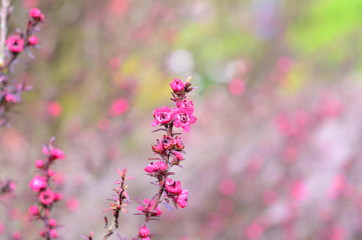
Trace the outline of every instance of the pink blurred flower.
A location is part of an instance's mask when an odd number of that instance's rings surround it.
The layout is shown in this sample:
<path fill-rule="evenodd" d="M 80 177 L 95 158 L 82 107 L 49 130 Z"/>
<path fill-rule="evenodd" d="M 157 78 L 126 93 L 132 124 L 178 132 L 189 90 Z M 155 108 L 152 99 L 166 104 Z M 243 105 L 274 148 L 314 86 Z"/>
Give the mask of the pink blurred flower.
<path fill-rule="evenodd" d="M 44 191 L 39 194 L 39 200 L 42 204 L 47 205 L 48 205 L 52 204 L 55 200 L 55 196 L 54 192 L 49 189 L 48 189 Z"/>
<path fill-rule="evenodd" d="M 33 176 L 35 177 L 30 181 L 29 186 L 34 192 L 39 192 L 39 191 L 47 186 L 47 182 L 46 178 L 42 176 L 36 175 L 37 176 Z"/>
<path fill-rule="evenodd" d="M 141 229 L 140 227 L 139 234 L 141 237 L 148 237 L 150 235 L 150 231 L 148 227 L 147 226 L 143 226 Z"/>
<path fill-rule="evenodd" d="M 249 225 L 246 229 L 246 232 L 245 232 L 247 239 L 252 240 L 260 239 L 262 236 L 264 232 L 264 227 L 258 222 L 253 222 L 253 223 Z"/>
<path fill-rule="evenodd" d="M 47 106 L 47 111 L 50 116 L 55 117 L 59 117 L 61 115 L 62 111 L 62 106 L 57 102 L 49 102 Z"/>
<path fill-rule="evenodd" d="M 22 236 L 21 235 L 19 232 L 14 232 L 12 235 L 12 239 L 15 240 L 20 240 Z"/>
<path fill-rule="evenodd" d="M 174 116 L 172 111 L 171 108 L 164 106 L 163 107 L 155 109 L 153 112 L 154 120 L 152 123 L 152 126 L 162 125 L 170 123 L 173 119 Z"/>
<path fill-rule="evenodd" d="M 137 207 L 137 210 L 141 211 L 145 213 L 147 213 L 151 211 L 152 210 L 152 211 L 151 214 L 153 216 L 158 216 L 162 214 L 162 212 L 158 205 L 153 211 L 152 209 L 153 209 L 155 204 L 156 204 L 155 202 L 148 199 L 144 199 L 143 203 L 144 204 Z"/>
<path fill-rule="evenodd" d="M 115 117 L 123 114 L 128 111 L 129 107 L 129 104 L 127 99 L 120 98 L 118 99 L 117 99 L 113 102 L 108 111 L 110 116 Z"/>
<path fill-rule="evenodd" d="M 66 204 L 68 209 L 71 211 L 76 211 L 79 207 L 79 200 L 75 197 L 70 198 L 68 199 Z"/>
<path fill-rule="evenodd" d="M 300 180 L 296 180 L 298 181 L 294 181 L 291 186 L 290 193 L 291 196 L 294 201 L 299 202 L 303 201 L 307 196 L 307 190 L 306 186 L 304 182 Z"/>
<path fill-rule="evenodd" d="M 45 17 L 44 14 L 42 14 L 41 10 L 37 8 L 32 8 L 29 12 L 29 16 L 35 21 L 39 22 L 43 21 Z"/>
<path fill-rule="evenodd" d="M 196 117 L 192 115 L 194 109 L 190 108 L 180 107 L 182 108 L 175 108 L 173 109 L 174 115 L 174 126 L 180 128 L 181 126 L 185 132 L 189 132 L 190 130 L 190 125 L 195 123 L 197 119 L 196 118 Z"/>
<path fill-rule="evenodd" d="M 28 44 L 32 46 L 33 46 L 37 45 L 39 41 L 37 36 L 33 35 L 34 36 L 30 36 L 28 40 Z"/>
<path fill-rule="evenodd" d="M 245 90 L 245 84 L 243 80 L 241 79 L 235 78 L 231 80 L 228 85 L 228 89 L 231 95 L 235 96 L 239 96 L 243 94 Z"/>
<path fill-rule="evenodd" d="M 19 53 L 23 51 L 24 49 L 24 39 L 19 35 L 12 35 L 8 37 L 6 41 L 6 45 L 9 50 L 10 51 L 14 53 Z"/>
<path fill-rule="evenodd" d="M 56 230 L 55 229 L 51 229 L 49 232 L 50 237 L 54 239 L 57 238 L 58 238 L 58 234 Z"/>
<path fill-rule="evenodd" d="M 56 219 L 52 218 L 51 217 L 48 221 L 48 225 L 52 227 L 53 227 L 57 226 L 57 222 Z"/>
<path fill-rule="evenodd" d="M 39 214 L 39 208 L 37 206 L 33 205 L 34 206 L 30 206 L 28 210 L 29 210 L 30 215 L 35 216 Z"/>
<path fill-rule="evenodd" d="M 236 184 L 234 180 L 232 179 L 226 178 L 221 181 L 219 185 L 219 190 L 222 194 L 227 195 L 233 195 L 235 193 L 236 189 Z"/>
<path fill-rule="evenodd" d="M 181 138 L 178 136 L 177 136 L 173 139 L 174 143 L 174 148 L 177 150 L 183 150 L 185 146 L 184 145 Z"/>
<path fill-rule="evenodd" d="M 36 160 L 35 165 L 36 167 L 41 169 L 42 168 L 44 167 L 44 161 L 42 160 Z"/>

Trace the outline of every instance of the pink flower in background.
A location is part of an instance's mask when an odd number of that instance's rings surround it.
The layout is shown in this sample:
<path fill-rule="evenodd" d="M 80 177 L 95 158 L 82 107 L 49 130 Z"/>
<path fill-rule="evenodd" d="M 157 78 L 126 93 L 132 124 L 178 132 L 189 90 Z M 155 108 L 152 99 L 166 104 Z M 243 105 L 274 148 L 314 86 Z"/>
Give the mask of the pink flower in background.
<path fill-rule="evenodd" d="M 233 195 L 235 193 L 236 189 L 236 184 L 234 180 L 232 179 L 226 178 L 221 181 L 219 185 L 219 190 L 222 194 L 227 195 Z"/>
<path fill-rule="evenodd" d="M 243 94 L 245 90 L 245 84 L 243 80 L 241 79 L 235 78 L 231 80 L 228 85 L 228 89 L 231 95 L 235 96 L 239 96 Z"/>
<path fill-rule="evenodd" d="M 156 204 L 155 202 L 148 199 L 144 199 L 143 204 L 143 205 L 138 206 L 137 209 L 138 210 L 143 212 L 146 213 L 150 212 L 152 209 L 151 215 L 154 216 L 158 216 L 162 214 L 162 212 L 159 206 L 158 206 L 153 210 L 152 210 L 155 204 Z"/>
<path fill-rule="evenodd" d="M 152 126 L 162 125 L 170 123 L 173 119 L 173 115 L 174 116 L 172 111 L 171 108 L 164 106 L 163 107 L 155 109 L 153 112 L 154 120 L 152 123 Z"/>
<path fill-rule="evenodd" d="M 307 190 L 306 186 L 304 182 L 300 180 L 297 180 L 292 183 L 290 191 L 290 195 L 294 201 L 299 202 L 303 201 L 307 196 Z"/>
<path fill-rule="evenodd" d="M 62 111 L 62 106 L 57 102 L 49 102 L 47 105 L 47 111 L 50 116 L 55 117 L 59 117 L 61 115 Z"/>
<path fill-rule="evenodd" d="M 76 211 L 79 207 L 79 202 L 78 198 L 74 197 L 68 199 L 66 204 L 68 209 L 71 211 Z"/>
<path fill-rule="evenodd" d="M 47 205 L 52 204 L 56 199 L 55 200 L 55 196 L 54 192 L 49 189 L 48 189 L 44 191 L 39 194 L 39 200 L 42 204 Z"/>
<path fill-rule="evenodd" d="M 36 167 L 40 169 L 44 167 L 44 161 L 42 160 L 36 160 L 35 165 Z"/>
<path fill-rule="evenodd" d="M 46 178 L 38 175 L 35 175 L 37 176 L 33 176 L 35 177 L 30 181 L 29 186 L 34 192 L 39 192 L 39 191 L 47 186 L 47 183 Z"/>
<path fill-rule="evenodd" d="M 194 110 L 194 105 L 192 101 L 182 100 L 184 101 L 180 101 L 176 102 L 176 106 L 179 108 L 181 107 L 192 108 L 190 109 Z"/>
<path fill-rule="evenodd" d="M 29 209 L 29 211 L 30 215 L 35 216 L 39 214 L 39 208 L 38 207 L 33 205 L 34 206 L 30 206 Z"/>
<path fill-rule="evenodd" d="M 52 147 L 49 148 L 48 146 L 44 146 L 42 150 L 43 154 L 47 156 L 52 158 L 52 160 L 60 159 L 64 159 L 65 157 L 64 153 L 60 149 Z"/>
<path fill-rule="evenodd" d="M 10 51 L 14 53 L 19 53 L 23 51 L 24 49 L 24 39 L 19 35 L 10 35 L 6 41 L 6 45 L 9 50 Z"/>
<path fill-rule="evenodd" d="M 264 227 L 258 222 L 254 222 L 248 226 L 245 231 L 245 232 L 247 239 L 252 240 L 260 239 L 262 236 L 264 232 Z"/>
<path fill-rule="evenodd" d="M 192 115 L 194 109 L 190 108 L 180 107 L 182 108 L 175 108 L 173 109 L 174 115 L 174 126 L 180 128 L 184 128 L 182 129 L 186 132 L 189 132 L 190 130 L 190 125 L 195 123 L 197 119 L 196 118 L 196 117 Z"/>
<path fill-rule="evenodd" d="M 171 89 L 176 93 L 177 92 L 182 92 L 185 88 L 185 83 L 184 83 L 179 79 L 174 79 L 170 84 Z"/>
<path fill-rule="evenodd" d="M 113 102 L 108 111 L 110 116 L 115 117 L 123 114 L 128 111 L 129 107 L 129 105 L 128 100 L 123 98 L 118 98 L 120 99 L 117 99 Z"/>

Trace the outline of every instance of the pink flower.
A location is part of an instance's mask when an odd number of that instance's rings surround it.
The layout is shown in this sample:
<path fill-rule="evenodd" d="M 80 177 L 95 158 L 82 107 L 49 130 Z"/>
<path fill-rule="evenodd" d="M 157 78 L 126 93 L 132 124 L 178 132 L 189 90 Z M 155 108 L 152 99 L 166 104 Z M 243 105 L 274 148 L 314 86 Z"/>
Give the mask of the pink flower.
<path fill-rule="evenodd" d="M 149 173 L 153 173 L 153 172 L 157 171 L 157 166 L 154 165 L 154 163 L 151 163 L 147 165 L 144 169 L 145 171 Z"/>
<path fill-rule="evenodd" d="M 152 217 L 153 216 L 158 216 L 162 214 L 162 212 L 158 206 L 154 209 L 153 209 L 155 204 L 156 204 L 154 200 L 152 201 L 148 199 L 144 199 L 143 203 L 144 204 L 137 207 L 137 210 L 141 211 L 147 214 L 148 213 L 150 213 Z"/>
<path fill-rule="evenodd" d="M 165 162 L 161 161 L 157 161 L 154 165 L 156 166 L 158 172 L 159 171 L 166 171 L 168 168 L 167 164 Z"/>
<path fill-rule="evenodd" d="M 161 124 L 162 125 L 170 123 L 173 119 L 173 115 L 174 116 L 172 111 L 171 108 L 164 106 L 163 107 L 155 109 L 153 112 L 154 120 L 152 123 L 152 126 L 156 126 Z"/>
<path fill-rule="evenodd" d="M 57 201 L 63 199 L 63 195 L 60 193 L 54 193 L 54 200 Z"/>
<path fill-rule="evenodd" d="M 167 179 L 166 180 L 165 185 L 166 191 L 172 194 L 176 194 L 181 193 L 182 190 L 180 181 L 174 181 L 173 179 L 169 178 Z"/>
<path fill-rule="evenodd" d="M 197 119 L 196 118 L 196 117 L 192 115 L 194 109 L 190 108 L 180 107 L 182 108 L 177 108 L 173 109 L 174 115 L 175 115 L 174 120 L 174 126 L 177 127 L 182 127 L 185 132 L 189 132 L 190 130 L 190 125 L 195 123 Z"/>
<path fill-rule="evenodd" d="M 142 226 L 144 227 L 140 228 L 139 232 L 139 236 L 144 237 L 148 237 L 150 235 L 150 231 L 148 227 L 146 226 Z"/>
<path fill-rule="evenodd" d="M 29 186 L 34 192 L 39 192 L 39 191 L 47 186 L 47 182 L 46 178 L 42 176 L 36 175 L 37 176 L 33 176 L 35 177 L 30 181 Z"/>
<path fill-rule="evenodd" d="M 161 140 L 162 145 L 164 149 L 171 149 L 173 147 L 174 143 L 173 138 L 171 136 L 167 136 L 165 134 Z"/>
<path fill-rule="evenodd" d="M 6 45 L 9 50 L 14 53 L 19 53 L 24 50 L 24 41 L 20 35 L 12 35 L 11 37 L 10 35 L 6 41 Z"/>
<path fill-rule="evenodd" d="M 49 189 L 46 190 L 40 193 L 39 198 L 39 200 L 42 204 L 47 205 L 52 204 L 56 199 L 55 200 L 55 196 L 54 192 Z"/>
<path fill-rule="evenodd" d="M 55 117 L 59 117 L 61 115 L 62 111 L 62 106 L 57 102 L 49 102 L 47 105 L 47 112 L 50 116 Z"/>
<path fill-rule="evenodd" d="M 141 238 L 141 240 L 151 240 L 151 238 L 149 237 L 145 237 Z"/>
<path fill-rule="evenodd" d="M 172 163 L 175 164 L 179 164 L 180 162 L 180 161 L 184 160 L 183 154 L 180 152 L 176 151 L 172 151 L 173 156 L 173 160 Z"/>
<path fill-rule="evenodd" d="M 57 222 L 56 219 L 52 218 L 48 220 L 48 225 L 52 227 L 53 227 L 57 226 Z"/>
<path fill-rule="evenodd" d="M 51 229 L 53 230 L 50 230 L 49 234 L 51 238 L 57 238 L 58 236 L 58 234 L 56 230 L 55 229 Z"/>
<path fill-rule="evenodd" d="M 28 210 L 29 210 L 30 215 L 35 216 L 39 214 L 39 208 L 38 207 L 33 205 L 34 206 L 30 206 Z"/>
<path fill-rule="evenodd" d="M 179 79 L 174 79 L 170 84 L 171 89 L 176 93 L 178 92 L 182 92 L 185 88 L 185 83 L 184 83 Z"/>
<path fill-rule="evenodd" d="M 28 40 L 28 44 L 32 46 L 33 46 L 37 45 L 39 41 L 37 36 L 33 36 L 35 35 L 31 36 L 30 36 Z"/>
<path fill-rule="evenodd" d="M 35 165 L 36 167 L 40 169 L 44 167 L 44 161 L 42 160 L 36 160 Z"/>
<path fill-rule="evenodd" d="M 182 190 L 180 194 L 177 196 L 176 201 L 177 205 L 181 208 L 182 208 L 186 207 L 188 200 L 188 190 Z"/>
<path fill-rule="evenodd" d="M 116 100 L 115 100 L 110 107 L 108 111 L 110 116 L 114 117 L 118 116 L 126 112 L 128 112 L 127 111 L 129 107 L 128 100 L 126 99 L 121 98 Z"/>
<path fill-rule="evenodd" d="M 42 14 L 41 10 L 37 8 L 32 8 L 29 12 L 29 16 L 35 21 L 39 22 L 43 21 L 45 17 L 44 14 Z"/>
<path fill-rule="evenodd" d="M 177 135 L 174 139 L 174 148 L 177 150 L 182 150 L 184 149 L 184 145 L 180 137 L 178 136 Z"/>
<path fill-rule="evenodd" d="M 184 101 L 180 101 L 176 102 L 176 106 L 179 108 L 182 107 L 191 108 L 193 111 L 194 107 L 193 103 L 192 101 L 182 100 Z"/>
<path fill-rule="evenodd" d="M 50 160 L 63 159 L 65 158 L 64 152 L 57 148 L 55 148 L 51 146 L 49 148 L 46 146 L 44 146 L 42 150 L 44 155 L 48 156 L 52 159 Z"/>
<path fill-rule="evenodd" d="M 164 150 L 162 143 L 159 141 L 158 142 L 156 145 L 152 145 L 152 150 L 156 153 L 157 153 L 161 154 Z"/>
<path fill-rule="evenodd" d="M 5 99 L 8 103 L 9 102 L 15 103 L 20 102 L 19 98 L 18 98 L 13 94 L 7 94 L 5 95 Z"/>

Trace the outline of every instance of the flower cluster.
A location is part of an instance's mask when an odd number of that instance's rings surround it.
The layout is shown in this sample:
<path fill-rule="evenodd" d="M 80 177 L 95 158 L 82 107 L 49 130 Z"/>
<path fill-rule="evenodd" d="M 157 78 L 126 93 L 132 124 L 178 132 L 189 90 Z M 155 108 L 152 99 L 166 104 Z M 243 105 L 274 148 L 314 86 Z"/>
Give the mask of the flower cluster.
<path fill-rule="evenodd" d="M 181 188 L 181 182 L 168 177 L 175 174 L 170 171 L 173 166 L 178 165 L 184 158 L 183 154 L 185 147 L 180 136 L 181 133 L 174 133 L 173 127 L 181 128 L 186 132 L 190 131 L 190 125 L 196 123 L 196 117 L 193 115 L 194 111 L 194 104 L 186 99 L 186 94 L 193 90 L 190 82 L 190 77 L 185 83 L 178 79 L 174 79 L 170 84 L 172 91 L 173 98 L 171 98 L 175 105 L 174 109 L 166 106 L 158 108 L 153 111 L 153 115 L 154 119 L 151 125 L 162 127 L 154 131 L 164 131 L 166 132 L 161 139 L 157 139 L 156 144 L 151 146 L 154 153 L 160 156 L 156 158 L 149 158 L 153 161 L 147 165 L 144 169 L 147 174 L 157 179 L 155 183 L 159 188 L 158 193 L 154 195 L 151 199 L 145 199 L 137 209 L 141 212 L 136 215 L 145 215 L 145 220 L 139 231 L 138 236 L 134 239 L 149 240 L 153 236 L 147 226 L 150 220 L 155 219 L 161 215 L 162 211 L 158 205 L 162 202 L 169 207 L 167 203 L 172 202 L 176 208 L 182 208 L 186 207 L 188 199 L 188 191 Z"/>
<path fill-rule="evenodd" d="M 40 236 L 47 240 L 59 238 L 56 229 L 58 226 L 57 222 L 54 218 L 50 218 L 50 214 L 54 204 L 58 201 L 62 199 L 62 194 L 54 191 L 53 190 L 51 185 L 52 179 L 56 172 L 49 168 L 53 163 L 59 159 L 64 159 L 65 157 L 63 152 L 59 149 L 54 147 L 53 144 L 55 140 L 53 137 L 48 145 L 44 145 L 42 151 L 46 158 L 46 160 L 36 160 L 35 163 L 36 168 L 39 170 L 39 174 L 34 176 L 29 183 L 29 186 L 37 196 L 38 199 L 37 204 L 29 207 L 29 213 L 32 218 L 38 220 L 38 219 L 44 222 L 45 229 L 40 232 Z"/>
<path fill-rule="evenodd" d="M 32 59 L 31 48 L 36 47 L 39 42 L 38 37 L 33 34 L 39 30 L 39 24 L 43 22 L 45 18 L 43 13 L 38 8 L 34 8 L 29 11 L 29 17 L 27 27 L 25 31 L 17 30 L 6 37 L 2 37 L 7 35 L 7 28 L 2 28 L 0 31 L 0 72 L 0 126 L 5 125 L 8 120 L 7 114 L 14 105 L 21 102 L 21 96 L 22 92 L 31 90 L 31 87 L 24 82 L 19 82 L 9 78 L 9 74 L 12 70 L 12 66 L 16 61 L 21 52 L 27 52 Z M 5 22 L 10 13 L 10 6 L 3 6 L 1 14 L 1 20 Z M 1 42 L 1 38 L 5 42 Z"/>

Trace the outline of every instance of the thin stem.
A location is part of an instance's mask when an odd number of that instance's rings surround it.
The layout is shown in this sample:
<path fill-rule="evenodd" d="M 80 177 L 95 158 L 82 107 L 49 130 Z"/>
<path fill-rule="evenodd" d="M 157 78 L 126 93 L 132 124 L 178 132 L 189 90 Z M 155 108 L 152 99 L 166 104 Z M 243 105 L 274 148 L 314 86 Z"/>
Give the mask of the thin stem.
<path fill-rule="evenodd" d="M 5 61 L 5 45 L 7 33 L 7 22 L 8 8 L 10 4 L 11 0 L 1 0 L 0 19 L 0 65 L 1 69 L 4 65 Z"/>

